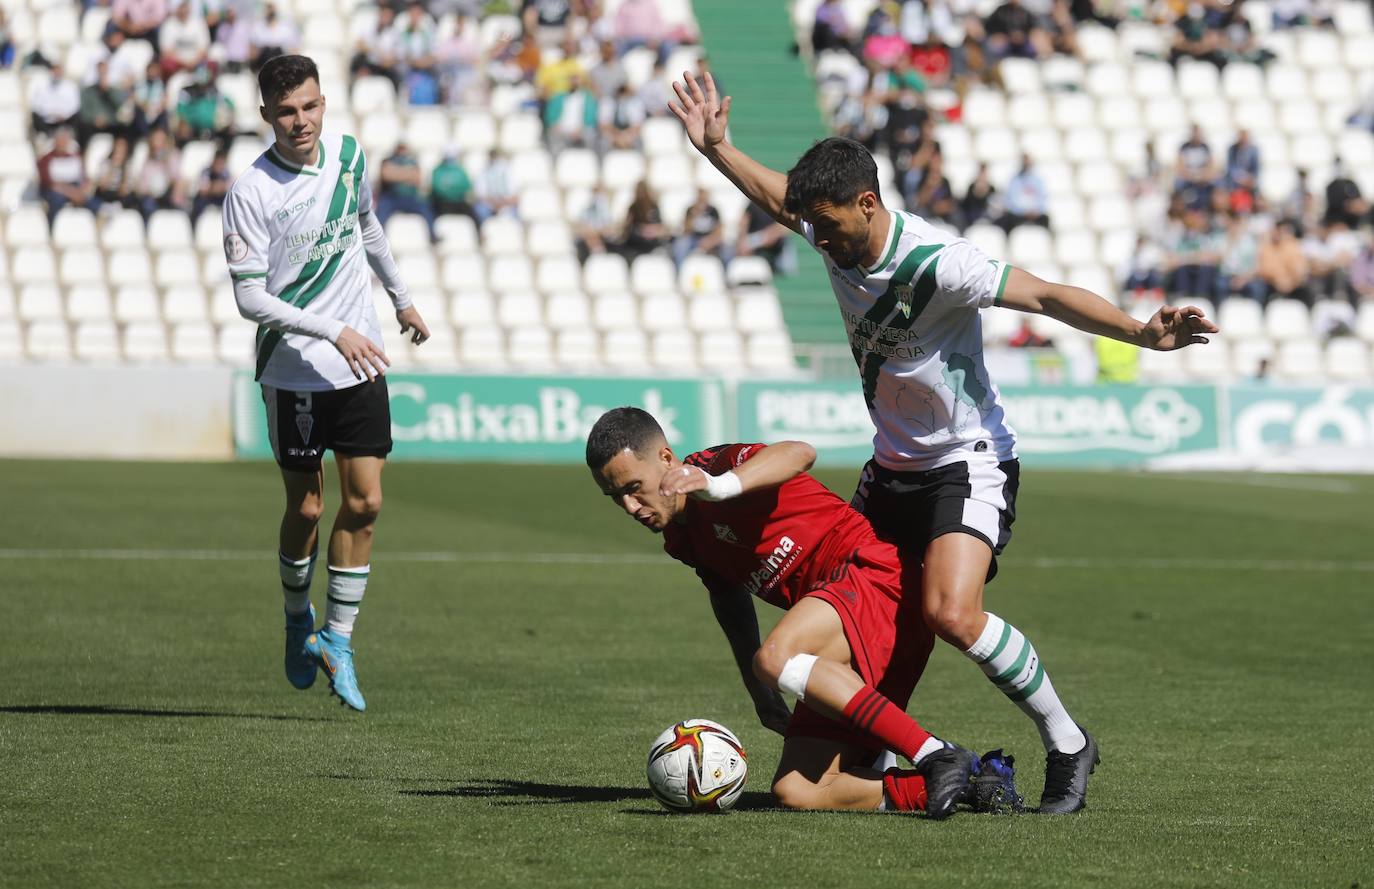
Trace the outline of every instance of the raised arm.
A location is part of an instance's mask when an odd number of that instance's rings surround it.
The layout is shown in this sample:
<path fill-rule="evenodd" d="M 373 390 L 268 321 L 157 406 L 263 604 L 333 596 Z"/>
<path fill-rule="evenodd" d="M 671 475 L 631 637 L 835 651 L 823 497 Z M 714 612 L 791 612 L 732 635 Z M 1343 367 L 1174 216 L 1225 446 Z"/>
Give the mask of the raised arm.
<path fill-rule="evenodd" d="M 705 76 L 705 91 L 690 72 L 684 72 L 684 82 L 674 82 L 673 87 L 679 101 L 669 103 L 669 109 L 681 121 L 692 144 L 746 196 L 780 223 L 801 234 L 801 221 L 797 216 L 786 212 L 783 207 L 787 184 L 786 175 L 759 163 L 725 139 L 731 98 L 718 96 L 713 77 L 708 72 Z"/>
<path fill-rule="evenodd" d="M 761 723 L 766 727 L 780 734 L 784 733 L 790 717 L 790 711 L 780 693 L 761 682 L 754 673 L 752 665 L 754 656 L 760 646 L 760 635 L 752 596 L 742 589 L 730 585 L 718 578 L 699 572 L 710 591 L 711 604 L 716 618 L 728 641 L 743 682 L 753 701 Z"/>
<path fill-rule="evenodd" d="M 1046 315 L 1085 332 L 1108 337 L 1149 349 L 1166 351 L 1208 342 L 1206 334 L 1219 332 L 1219 328 L 1204 316 L 1202 310 L 1194 306 L 1162 306 L 1148 322 L 1139 322 L 1093 292 L 1081 288 L 1048 282 L 1018 268 L 1011 268 L 999 305 L 1025 312 Z"/>
<path fill-rule="evenodd" d="M 817 457 L 812 445 L 798 441 L 786 441 L 764 447 L 733 470 L 717 476 L 709 475 L 699 467 L 684 465 L 664 473 L 659 492 L 664 495 L 687 494 L 704 500 L 723 500 L 751 491 L 778 487 L 798 475 L 810 469 Z"/>

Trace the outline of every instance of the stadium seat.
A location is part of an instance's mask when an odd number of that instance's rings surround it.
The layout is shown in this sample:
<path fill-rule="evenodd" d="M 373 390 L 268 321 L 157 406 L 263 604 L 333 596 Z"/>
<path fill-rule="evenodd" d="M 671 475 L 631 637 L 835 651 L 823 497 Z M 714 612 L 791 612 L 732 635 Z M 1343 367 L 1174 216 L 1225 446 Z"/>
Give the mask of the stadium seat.
<path fill-rule="evenodd" d="M 641 131 L 642 151 L 650 157 L 665 155 L 669 156 L 685 154 L 687 147 L 681 124 L 673 117 L 649 117 L 642 125 Z"/>
<path fill-rule="evenodd" d="M 11 258 L 12 262 L 10 276 L 13 283 L 18 285 L 35 284 L 55 284 L 58 280 L 52 251 L 47 245 L 41 246 L 24 246 L 13 252 Z"/>
<path fill-rule="evenodd" d="M 365 154 L 368 158 L 373 169 L 379 169 L 383 160 L 394 152 L 402 137 L 402 126 L 399 116 L 388 110 L 374 110 L 363 117 L 360 129 L 357 134 Z"/>
<path fill-rule="evenodd" d="M 1296 36 L 1297 62 L 1303 67 L 1309 69 L 1322 69 L 1341 66 L 1341 38 L 1337 32 L 1316 28 L 1308 28 L 1297 31 Z"/>
<path fill-rule="evenodd" d="M 83 207 L 74 207 L 68 206 L 58 212 L 53 223 L 51 235 L 52 245 L 62 250 L 96 247 L 99 243 L 94 214 Z M 11 241 L 10 247 L 18 246 Z"/>
<path fill-rule="evenodd" d="M 209 364 L 215 362 L 216 350 L 214 329 L 206 322 L 188 322 L 175 325 L 172 332 L 171 353 L 174 360 L 184 363 Z"/>
<path fill-rule="evenodd" d="M 1266 68 L 1266 90 L 1270 99 L 1275 102 L 1282 102 L 1290 100 L 1299 100 L 1309 97 L 1309 89 L 1305 72 L 1297 66 L 1275 62 Z"/>
<path fill-rule="evenodd" d="M 220 363 L 235 367 L 253 367 L 255 360 L 255 335 L 252 326 L 241 322 L 233 324 L 223 324 L 217 327 L 215 356 Z"/>
<path fill-rule="evenodd" d="M 535 288 L 546 295 L 550 295 L 576 287 L 581 277 L 581 266 L 573 256 L 551 256 L 539 260 L 536 265 Z"/>
<path fill-rule="evenodd" d="M 119 361 L 120 356 L 118 332 L 114 324 L 107 320 L 87 320 L 76 324 L 73 339 L 73 356 L 79 361 L 95 363 L 107 363 Z"/>
<path fill-rule="evenodd" d="M 505 329 L 514 330 L 523 327 L 542 324 L 543 310 L 541 297 L 530 289 L 496 293 L 496 307 L 498 323 Z"/>
<path fill-rule="evenodd" d="M 43 362 L 62 363 L 71 359 L 71 349 L 70 336 L 67 324 L 60 320 L 41 320 L 28 325 L 25 341 L 25 351 L 32 360 Z"/>
<path fill-rule="evenodd" d="M 63 251 L 59 265 L 59 279 L 64 287 L 84 285 L 103 284 L 106 279 L 103 255 L 97 246 L 81 248 L 71 248 Z"/>
<path fill-rule="evenodd" d="M 156 293 L 150 286 L 134 285 L 126 285 L 119 288 L 116 295 L 114 311 L 115 320 L 122 324 L 149 321 L 156 321 L 160 323 L 160 308 Z"/>
<path fill-rule="evenodd" d="M 396 99 L 395 87 L 389 79 L 379 76 L 366 76 L 357 78 L 352 87 L 350 109 L 358 118 L 366 118 L 378 112 L 390 112 L 394 110 Z"/>
<path fill-rule="evenodd" d="M 1204 346 L 1194 347 L 1182 350 L 1183 363 L 1190 377 L 1209 383 L 1227 383 L 1232 377 L 1232 362 L 1230 341 L 1214 336 L 1211 341 Z"/>
<path fill-rule="evenodd" d="M 573 148 L 561 152 L 554 158 L 554 181 L 561 189 L 580 188 L 591 188 L 600 181 L 601 171 L 600 163 L 595 153 L 589 149 Z"/>
<path fill-rule="evenodd" d="M 998 66 L 1001 81 L 1009 94 L 1016 96 L 1037 95 L 1043 92 L 1040 66 L 1034 60 L 1010 57 L 1002 60 Z"/>
<path fill-rule="evenodd" d="M 575 259 L 576 249 L 572 233 L 565 221 L 561 218 L 532 222 L 527 229 L 526 240 L 526 252 L 534 259 L 559 258 Z"/>
<path fill-rule="evenodd" d="M 423 218 L 417 214 L 397 212 L 389 217 L 384 228 L 385 234 L 394 254 L 398 256 L 415 253 L 430 254 L 431 248 L 428 228 Z"/>
<path fill-rule="evenodd" d="M 17 309 L 17 318 L 26 323 L 63 320 L 65 316 L 60 292 L 57 287 L 47 284 L 34 284 L 23 287 L 20 293 Z"/>
<path fill-rule="evenodd" d="M 652 253 L 636 257 L 630 266 L 630 287 L 635 293 L 643 295 L 666 290 L 674 290 L 677 285 L 677 274 L 672 262 L 667 256 Z"/>
<path fill-rule="evenodd" d="M 201 214 L 194 226 L 194 247 L 203 253 L 216 255 L 223 263 L 223 239 L 222 216 L 218 208 L 212 207 Z"/>
<path fill-rule="evenodd" d="M 969 129 L 976 131 L 986 127 L 998 127 L 1005 126 L 1008 118 L 1005 99 L 1000 92 L 986 87 L 972 87 L 966 97 L 963 104 L 962 120 Z"/>
<path fill-rule="evenodd" d="M 1079 230 L 1057 231 L 1054 240 L 1054 257 L 1056 261 L 1065 266 L 1089 262 L 1096 256 L 1097 244 L 1095 235 L 1090 231 L 1080 228 Z M 1088 286 L 1075 281 L 1076 286 Z"/>
<path fill-rule="evenodd" d="M 767 260 L 761 257 L 753 256 L 737 256 L 728 263 L 726 269 L 726 281 L 732 287 L 761 284 L 771 284 L 773 279 L 772 269 Z"/>
<path fill-rule="evenodd" d="M 492 294 L 484 290 L 473 287 L 465 287 L 453 293 L 449 305 L 449 313 L 453 326 L 461 330 L 470 327 L 481 327 L 494 326 L 496 322 L 496 302 Z"/>
<path fill-rule="evenodd" d="M 689 297 L 687 303 L 688 321 L 691 328 L 698 332 L 726 330 L 736 330 L 733 301 L 723 293 L 708 294 L 704 293 Z"/>
<path fill-rule="evenodd" d="M 632 188 L 645 178 L 646 170 L 646 163 L 643 155 L 637 152 L 618 150 L 614 150 L 606 153 L 602 160 L 600 180 L 605 187 L 612 190 L 628 188 Z"/>
<path fill-rule="evenodd" d="M 1316 340 L 1307 338 L 1281 340 L 1277 345 L 1277 352 L 1274 368 L 1276 375 L 1283 380 L 1300 383 L 1312 383 L 1321 382 L 1325 368 L 1321 346 Z"/>
<path fill-rule="evenodd" d="M 442 286 L 450 293 L 459 294 L 469 289 L 482 290 L 488 288 L 486 260 L 479 254 L 460 254 L 444 257 L 440 277 Z"/>
<path fill-rule="evenodd" d="M 1342 337 L 1333 339 L 1326 344 L 1324 358 L 1324 372 L 1331 379 L 1344 381 L 1369 383 L 1371 379 L 1370 350 L 1367 344 L 1359 339 Z"/>
<path fill-rule="evenodd" d="M 47 246 L 50 239 L 47 219 L 43 211 L 35 206 L 23 206 L 8 214 L 5 226 L 5 242 L 11 251 L 21 247 L 34 246 Z"/>
<path fill-rule="evenodd" d="M 431 326 L 431 338 L 418 347 L 407 340 L 397 344 L 393 351 L 405 354 L 415 365 L 434 370 L 454 370 L 458 363 L 456 356 L 458 345 L 458 340 L 450 326 Z"/>
<path fill-rule="evenodd" d="M 736 326 L 742 333 L 761 333 L 786 330 L 780 304 L 776 293 L 770 288 L 742 288 L 738 296 L 736 310 Z"/>
<path fill-rule="evenodd" d="M 498 144 L 503 150 L 512 155 L 519 152 L 539 148 L 541 144 L 543 126 L 539 117 L 534 114 L 521 113 L 508 116 L 501 121 L 498 137 Z"/>
<path fill-rule="evenodd" d="M 548 153 L 541 147 L 536 147 L 514 153 L 510 160 L 510 177 L 516 188 L 521 190 L 534 186 L 544 186 L 553 184 L 553 167 Z"/>
<path fill-rule="evenodd" d="M 559 190 L 549 185 L 537 184 L 527 184 L 521 188 L 519 200 L 519 217 L 527 223 L 554 220 L 560 221 L 564 218 Z"/>
<path fill-rule="evenodd" d="M 453 141 L 451 133 L 453 129 L 448 112 L 441 108 L 416 107 L 409 110 L 406 120 L 404 138 L 409 148 L 415 153 L 440 152 Z"/>
<path fill-rule="evenodd" d="M 751 369 L 773 374 L 792 374 L 797 370 L 791 341 L 783 330 L 755 333 L 747 338 L 746 362 Z"/>
<path fill-rule="evenodd" d="M 165 361 L 168 357 L 166 334 L 164 327 L 160 321 L 138 321 L 127 324 L 124 328 L 121 340 L 122 352 L 127 361 L 139 363 L 155 363 Z"/>
<path fill-rule="evenodd" d="M 480 249 L 476 224 L 470 217 L 458 215 L 444 215 L 436 219 L 435 228 L 440 240 L 438 249 L 441 254 L 447 255 L 476 253 Z"/>
<path fill-rule="evenodd" d="M 105 322 L 113 319 L 112 306 L 109 292 L 103 280 L 98 284 L 73 287 L 67 293 L 65 317 L 72 322 Z M 0 307 L 0 316 L 4 316 L 3 307 Z"/>
<path fill-rule="evenodd" d="M 462 152 L 478 151 L 486 153 L 497 144 L 497 134 L 496 123 L 490 114 L 482 110 L 468 108 L 459 112 L 453 131 L 453 143 Z"/>
<path fill-rule="evenodd" d="M 1189 376 L 1184 364 L 1183 355 L 1179 352 L 1162 352 L 1142 348 L 1139 352 L 1139 366 L 1142 379 L 1157 383 L 1183 383 L 1188 381 Z"/>
<path fill-rule="evenodd" d="M 597 368 L 601 363 L 599 346 L 600 340 L 595 330 L 584 326 L 557 329 L 554 346 L 554 361 L 561 367 L 583 371 Z"/>
<path fill-rule="evenodd" d="M 483 251 L 490 257 L 506 254 L 523 254 L 525 238 L 523 226 L 518 220 L 506 215 L 496 215 L 486 220 L 481 227 L 481 238 Z"/>
<path fill-rule="evenodd" d="M 686 329 L 687 323 L 685 303 L 677 293 L 671 290 L 643 297 L 640 304 L 640 323 L 646 331 L 653 332 Z"/>
<path fill-rule="evenodd" d="M 717 257 L 706 254 L 691 254 L 685 258 L 678 272 L 678 288 L 683 294 L 724 293 L 727 289 L 724 265 Z"/>
<path fill-rule="evenodd" d="M 167 322 L 173 324 L 208 323 L 209 317 L 204 291 L 198 286 L 185 285 L 166 289 L 163 296 L 161 317 Z"/>
<path fill-rule="evenodd" d="M 506 363 L 505 335 L 499 328 L 490 326 L 472 326 L 462 328 L 459 333 L 458 355 L 463 365 L 484 368 L 498 368 Z"/>
<path fill-rule="evenodd" d="M 168 250 L 158 255 L 155 270 L 155 281 L 157 286 L 167 291 L 174 291 L 180 288 L 199 289 L 201 276 L 199 255 L 189 249 Z M 115 280 L 124 280 L 116 277 Z"/>
<path fill-rule="evenodd" d="M 598 294 L 593 300 L 593 319 L 595 327 L 602 331 L 622 330 L 631 328 L 638 329 L 638 300 L 626 291 L 615 291 Z"/>
<path fill-rule="evenodd" d="M 582 272 L 583 289 L 589 294 L 616 293 L 629 290 L 629 271 L 625 259 L 617 254 L 605 253 L 591 255 L 584 264 Z"/>
<path fill-rule="evenodd" d="M 1192 99 L 1210 98 L 1216 96 L 1220 89 L 1220 78 L 1217 68 L 1209 62 L 1185 60 L 1180 61 L 1177 68 L 1176 81 L 1177 93 L 1184 99 Z M 1146 71 L 1154 66 L 1137 65 L 1137 71 Z M 1157 73 L 1157 68 L 1150 73 Z"/>
<path fill-rule="evenodd" d="M 1371 25 L 1371 12 L 1370 5 L 1362 0 L 1340 0 L 1335 5 L 1333 16 L 1337 33 L 1344 35 L 1363 35 L 1368 34 L 1374 29 Z"/>
<path fill-rule="evenodd" d="M 578 291 L 561 290 L 548 296 L 545 308 L 545 320 L 548 326 L 554 330 L 587 327 L 591 324 L 591 305 L 585 294 Z"/>
<path fill-rule="evenodd" d="M 530 370 L 548 369 L 553 355 L 553 338 L 549 329 L 543 326 L 523 325 L 512 329 L 509 334 L 507 360 L 514 366 Z"/>
<path fill-rule="evenodd" d="M 488 280 L 490 289 L 497 293 L 504 302 L 509 294 L 519 294 L 532 293 L 534 289 L 534 268 L 530 259 L 522 253 L 501 255 L 491 260 L 488 266 Z"/>
<path fill-rule="evenodd" d="M 1321 131 L 1323 127 L 1319 107 L 1310 98 L 1303 100 L 1289 100 L 1281 104 L 1279 114 L 1279 126 L 1285 132 L 1296 137 Z"/>
<path fill-rule="evenodd" d="M 1020 155 L 1019 142 L 1013 130 L 1007 127 L 987 127 L 979 130 L 974 139 L 974 155 L 979 161 L 990 164 L 1019 161 Z"/>
<path fill-rule="evenodd" d="M 643 330 L 637 327 L 624 327 L 611 330 L 605 334 L 602 344 L 602 361 L 610 368 L 633 373 L 643 373 L 650 362 L 649 353 L 649 342 Z"/>
<path fill-rule="evenodd" d="M 1066 152 L 1058 130 L 1052 127 L 1040 127 L 1023 131 L 1020 137 L 1021 150 L 1039 162 L 1056 161 L 1063 157 Z"/>
<path fill-rule="evenodd" d="M 142 217 L 137 210 L 123 209 L 103 221 L 100 233 L 102 246 L 108 251 L 136 248 L 141 250 L 145 244 L 145 225 Z"/>
<path fill-rule="evenodd" d="M 246 325 L 250 324 L 240 314 L 234 297 L 232 285 L 228 283 L 224 283 L 209 290 L 209 309 L 210 319 L 217 325 L 241 323 Z"/>
<path fill-rule="evenodd" d="M 1264 321 L 1265 333 L 1269 339 L 1279 343 L 1296 338 L 1305 339 L 1312 336 L 1312 329 L 1310 312 L 1306 304 L 1298 300 L 1278 298 L 1270 301 L 1264 308 Z M 1235 300 L 1228 300 L 1226 304 L 1228 306 Z"/>
<path fill-rule="evenodd" d="M 1263 308 L 1256 302 L 1245 298 L 1230 298 L 1220 305 L 1216 322 L 1226 337 L 1235 343 L 1247 340 L 1266 338 Z M 1305 326 L 1301 335 L 1307 335 Z"/>
<path fill-rule="evenodd" d="M 698 357 L 701 364 L 705 369 L 726 373 L 735 373 L 743 370 L 747 360 L 743 341 L 738 332 L 732 329 L 719 329 L 701 334 L 698 344 Z"/>
<path fill-rule="evenodd" d="M 653 334 L 651 340 L 651 361 L 657 367 L 663 370 L 685 373 L 695 371 L 698 367 L 696 353 L 696 340 L 692 334 L 683 329 L 659 330 Z"/>
<path fill-rule="evenodd" d="M 1020 266 L 1026 266 L 1043 261 L 1053 254 L 1053 243 L 1048 229 L 1040 226 L 1023 225 L 1016 228 L 1010 233 L 1008 246 L 1010 262 Z"/>

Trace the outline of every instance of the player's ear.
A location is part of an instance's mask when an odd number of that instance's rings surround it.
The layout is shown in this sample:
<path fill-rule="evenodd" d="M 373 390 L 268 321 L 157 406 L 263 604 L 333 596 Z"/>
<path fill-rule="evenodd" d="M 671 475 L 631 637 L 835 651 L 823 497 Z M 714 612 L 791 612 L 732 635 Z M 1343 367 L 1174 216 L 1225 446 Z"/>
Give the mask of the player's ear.
<path fill-rule="evenodd" d="M 671 447 L 665 444 L 658 452 L 658 459 L 666 466 L 671 466 L 675 460 Z"/>
<path fill-rule="evenodd" d="M 266 105 L 260 105 L 259 110 L 260 115 L 263 121 L 271 125 L 272 122 L 267 109 Z"/>

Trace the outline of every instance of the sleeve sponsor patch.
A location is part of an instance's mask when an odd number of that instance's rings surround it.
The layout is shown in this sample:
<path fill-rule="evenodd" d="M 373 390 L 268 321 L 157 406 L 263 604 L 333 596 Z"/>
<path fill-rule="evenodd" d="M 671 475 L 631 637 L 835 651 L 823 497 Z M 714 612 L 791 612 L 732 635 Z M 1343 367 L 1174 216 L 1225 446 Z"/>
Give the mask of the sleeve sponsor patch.
<path fill-rule="evenodd" d="M 245 240 L 237 234 L 230 233 L 224 238 L 224 248 L 226 258 L 230 264 L 242 262 L 248 255 L 248 246 Z"/>

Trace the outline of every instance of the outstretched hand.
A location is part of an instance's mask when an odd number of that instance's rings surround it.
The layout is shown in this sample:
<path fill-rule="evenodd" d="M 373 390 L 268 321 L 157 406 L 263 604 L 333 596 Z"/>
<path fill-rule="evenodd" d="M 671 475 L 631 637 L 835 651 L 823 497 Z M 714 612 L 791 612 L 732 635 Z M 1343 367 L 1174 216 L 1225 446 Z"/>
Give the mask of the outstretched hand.
<path fill-rule="evenodd" d="M 370 382 L 383 375 L 390 361 L 379 347 L 353 328 L 345 326 L 334 342 L 335 347 L 345 359 L 354 375 L 359 380 L 366 379 Z"/>
<path fill-rule="evenodd" d="M 698 467 L 685 465 L 666 472 L 661 480 L 659 493 L 663 496 L 673 496 L 679 494 L 691 494 L 705 490 L 708 486 L 707 474 Z"/>
<path fill-rule="evenodd" d="M 705 92 L 690 72 L 684 72 L 684 81 L 672 83 L 679 102 L 669 102 L 669 110 L 681 121 L 692 144 L 699 152 L 704 152 L 724 141 L 727 127 L 731 98 L 727 96 L 721 99 L 718 95 L 714 80 L 709 72 L 704 75 Z"/>
<path fill-rule="evenodd" d="M 416 345 L 422 344 L 430 338 L 430 331 L 414 305 L 396 312 L 396 317 L 400 327 L 400 331 L 402 335 L 412 331 L 410 339 Z"/>
<path fill-rule="evenodd" d="M 1203 334 L 1220 332 L 1218 326 L 1207 319 L 1200 308 L 1193 306 L 1174 307 L 1165 305 L 1147 323 L 1144 331 L 1148 346 L 1153 349 L 1163 351 L 1175 350 L 1191 344 L 1204 344 L 1210 342 Z"/>

